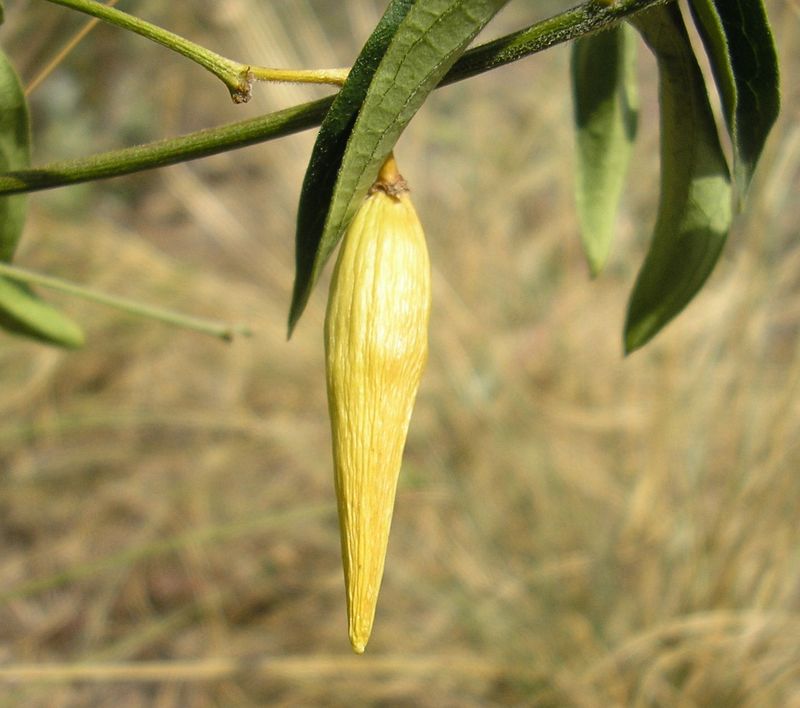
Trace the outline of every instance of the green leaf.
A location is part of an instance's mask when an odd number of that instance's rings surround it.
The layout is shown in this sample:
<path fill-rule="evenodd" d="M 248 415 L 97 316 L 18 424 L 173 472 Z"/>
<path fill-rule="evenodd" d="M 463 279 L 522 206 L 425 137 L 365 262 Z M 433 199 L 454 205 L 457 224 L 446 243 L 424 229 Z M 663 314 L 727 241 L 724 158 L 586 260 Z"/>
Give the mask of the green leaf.
<path fill-rule="evenodd" d="M 0 327 L 12 332 L 46 343 L 71 348 L 81 347 L 84 342 L 84 336 L 78 325 L 47 303 L 36 296 L 27 286 L 0 276 Z"/>
<path fill-rule="evenodd" d="M 593 276 L 598 274 L 607 260 L 613 238 L 615 218 L 628 167 L 636 131 L 638 105 L 636 90 L 635 63 L 635 32 L 626 24 L 620 24 L 607 31 L 579 39 L 573 43 L 571 61 L 575 126 L 577 133 L 576 198 L 583 247 Z"/>
<path fill-rule="evenodd" d="M 50 344 L 73 348 L 81 347 L 85 339 L 80 329 L 75 323 L 38 297 L 25 285 L 0 276 L 0 328 Z M 28 106 L 19 78 L 5 54 L 0 50 L 0 171 L 27 169 L 30 165 L 30 128 Z M 12 258 L 23 228 L 26 209 L 26 197 L 22 195 L 0 197 L 0 261 L 9 262 Z"/>
<path fill-rule="evenodd" d="M 298 244 L 302 242 L 305 252 L 298 256 L 298 268 L 289 319 L 290 333 L 302 313 L 313 285 L 375 178 L 382 163 L 391 151 L 400 135 L 429 94 L 479 31 L 508 0 L 417 0 L 398 26 L 372 79 L 348 140 L 322 226 L 319 230 L 298 235 Z"/>
<path fill-rule="evenodd" d="M 780 106 L 778 62 L 773 38 L 762 0 L 691 0 L 690 7 L 710 61 L 712 72 L 721 97 L 727 127 L 731 137 L 734 154 L 734 174 L 737 186 L 742 195 L 746 193 L 768 134 L 778 115 Z"/>
<path fill-rule="evenodd" d="M 304 308 L 313 284 L 310 280 L 326 217 L 344 152 L 359 110 L 366 96 L 369 85 L 393 35 L 415 0 L 393 0 L 389 6 L 354 63 L 342 88 L 336 96 L 321 125 L 304 178 L 298 209 L 296 237 L 296 274 L 291 312 L 298 312 L 291 321 L 290 329 Z"/>
<path fill-rule="evenodd" d="M 0 172 L 24 169 L 30 167 L 30 126 L 27 102 L 17 74 L 5 54 L 0 50 Z M 12 257 L 24 225 L 26 205 L 26 197 L 22 195 L 8 197 L 0 197 L 0 260 L 8 262 Z"/>
<path fill-rule="evenodd" d="M 730 175 L 719 141 L 703 78 L 695 58 L 677 4 L 654 7 L 638 15 L 633 21 L 656 56 L 659 74 L 661 149 L 661 192 L 657 218 L 651 245 L 631 295 L 625 328 L 625 347 L 627 353 L 641 347 L 685 307 L 704 283 L 715 265 L 725 241 L 732 219 Z"/>

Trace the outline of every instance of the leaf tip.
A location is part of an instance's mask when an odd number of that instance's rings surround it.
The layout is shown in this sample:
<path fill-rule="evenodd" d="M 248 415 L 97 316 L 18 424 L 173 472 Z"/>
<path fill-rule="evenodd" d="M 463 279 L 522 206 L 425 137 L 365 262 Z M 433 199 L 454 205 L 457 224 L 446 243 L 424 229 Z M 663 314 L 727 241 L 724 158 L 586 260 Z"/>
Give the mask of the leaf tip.
<path fill-rule="evenodd" d="M 75 350 L 82 349 L 86 343 L 86 338 L 83 329 L 73 320 L 64 315 L 60 315 L 60 321 L 54 327 L 43 330 L 38 333 L 33 333 L 33 336 L 43 342 L 69 350 Z"/>
<path fill-rule="evenodd" d="M 635 337 L 632 337 L 627 331 L 624 336 L 623 348 L 623 352 L 624 356 L 628 356 L 641 347 L 643 343 L 637 341 Z"/>
<path fill-rule="evenodd" d="M 302 298 L 295 292 L 290 305 L 289 314 L 287 322 L 287 341 L 289 341 L 304 310 L 307 298 Z"/>
<path fill-rule="evenodd" d="M 605 266 L 606 258 L 604 257 L 593 256 L 588 250 L 587 252 L 587 262 L 590 278 L 593 280 L 599 276 Z"/>
<path fill-rule="evenodd" d="M 76 324 L 74 331 L 67 332 L 62 340 L 62 343 L 65 348 L 75 350 L 83 348 L 85 346 L 86 340 L 85 335 L 82 329 L 81 330 Z"/>
<path fill-rule="evenodd" d="M 643 319 L 639 317 L 633 316 L 629 310 L 628 316 L 624 327 L 623 344 L 625 357 L 629 355 L 641 348 L 646 344 L 659 332 L 663 325 L 659 326 L 657 322 L 647 318 Z"/>

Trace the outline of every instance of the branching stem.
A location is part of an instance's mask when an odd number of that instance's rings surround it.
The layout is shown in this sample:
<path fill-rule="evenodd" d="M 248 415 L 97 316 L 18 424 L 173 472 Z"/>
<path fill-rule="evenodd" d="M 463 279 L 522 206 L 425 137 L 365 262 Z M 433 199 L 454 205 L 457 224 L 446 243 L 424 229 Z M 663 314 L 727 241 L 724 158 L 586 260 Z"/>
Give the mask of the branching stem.
<path fill-rule="evenodd" d="M 50 2 L 82 12 L 119 27 L 141 35 L 170 49 L 201 65 L 222 80 L 228 88 L 235 102 L 245 102 L 250 98 L 251 86 L 251 78 L 248 72 L 249 67 L 226 58 L 208 49 L 163 28 L 110 6 L 102 4 L 94 0 L 47 0 Z"/>
<path fill-rule="evenodd" d="M 37 169 L 10 172 L 0 176 L 0 195 L 34 191 L 127 174 L 195 159 L 286 136 L 319 125 L 333 99 L 328 97 L 256 118 L 188 134 L 180 137 L 63 162 L 49 164 Z M 564 42 L 613 26 L 626 17 L 650 7 L 675 0 L 620 0 L 609 5 L 593 0 L 535 24 L 528 28 L 477 47 L 465 53 L 454 65 L 440 84 L 450 84 L 499 67 Z M 89 0 L 48 0 L 77 9 L 90 6 L 99 13 L 116 13 L 120 12 Z M 242 66 L 202 49 L 202 51 L 232 65 Z M 161 39 L 172 34 L 157 28 Z M 255 78 L 255 70 L 245 66 L 251 78 Z M 197 46 L 181 38 L 182 46 Z M 281 80 L 297 80 L 284 75 Z M 137 29 L 142 21 L 134 18 Z"/>
<path fill-rule="evenodd" d="M 53 3 L 79 11 L 116 26 L 141 35 L 178 53 L 204 67 L 225 83 L 235 103 L 247 102 L 251 97 L 253 80 L 332 84 L 341 85 L 347 77 L 348 69 L 297 70 L 255 67 L 229 59 L 183 37 L 142 19 L 95 0 L 47 0 Z"/>

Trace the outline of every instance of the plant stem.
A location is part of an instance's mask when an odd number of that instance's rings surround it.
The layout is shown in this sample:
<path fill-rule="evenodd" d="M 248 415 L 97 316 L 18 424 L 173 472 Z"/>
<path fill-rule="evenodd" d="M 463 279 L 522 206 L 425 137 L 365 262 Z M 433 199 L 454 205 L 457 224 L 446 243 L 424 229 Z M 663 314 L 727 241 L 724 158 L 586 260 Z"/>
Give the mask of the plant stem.
<path fill-rule="evenodd" d="M 199 64 L 214 74 L 226 84 L 234 101 L 238 103 L 249 100 L 251 92 L 251 77 L 247 66 L 226 58 L 206 48 L 158 26 L 112 7 L 100 3 L 95 0 L 48 0 L 49 2 L 70 8 L 85 13 L 114 25 L 141 35 L 174 51 Z"/>
<path fill-rule="evenodd" d="M 134 315 L 163 322 L 175 326 L 214 336 L 230 342 L 236 334 L 249 336 L 250 332 L 247 328 L 185 315 L 174 311 L 142 304 L 133 300 L 110 295 L 65 281 L 51 276 L 47 276 L 0 262 L 0 275 L 16 281 L 42 286 L 124 311 Z"/>
<path fill-rule="evenodd" d="M 250 72 L 254 80 L 280 82 L 327 84 L 339 86 L 343 85 L 349 73 L 350 68 L 324 69 L 279 69 L 250 66 Z"/>
<path fill-rule="evenodd" d="M 119 27 L 139 34 L 168 48 L 203 66 L 226 84 L 235 103 L 247 102 L 251 98 L 253 80 L 307 83 L 321 83 L 341 86 L 346 78 L 349 69 L 294 70 L 253 67 L 224 57 L 187 39 L 142 19 L 93 0 L 48 0 L 50 2 L 82 12 Z"/>
<path fill-rule="evenodd" d="M 148 144 L 51 164 L 35 169 L 9 172 L 0 176 L 0 195 L 34 191 L 127 174 L 204 157 L 290 135 L 320 124 L 333 99 L 328 97 L 255 118 Z M 590 0 L 582 5 L 535 24 L 528 28 L 477 47 L 465 53 L 453 66 L 440 85 L 450 84 L 486 72 L 586 34 L 611 27 L 626 17 L 647 8 L 675 0 L 622 0 L 609 6 Z M 49 0 L 66 4 L 83 2 L 87 0 Z"/>
<path fill-rule="evenodd" d="M 166 166 L 290 135 L 320 124 L 333 99 L 328 97 L 251 119 L 156 142 L 62 162 L 52 163 L 37 169 L 10 172 L 0 176 L 0 195 L 34 191 L 133 173 L 148 169 Z"/>
<path fill-rule="evenodd" d="M 464 53 L 440 82 L 439 87 L 451 84 L 497 68 L 571 40 L 609 28 L 629 16 L 655 5 L 666 4 L 675 0 L 621 0 L 607 4 L 598 0 L 590 0 L 581 5 L 539 22 L 527 28 L 486 43 Z"/>

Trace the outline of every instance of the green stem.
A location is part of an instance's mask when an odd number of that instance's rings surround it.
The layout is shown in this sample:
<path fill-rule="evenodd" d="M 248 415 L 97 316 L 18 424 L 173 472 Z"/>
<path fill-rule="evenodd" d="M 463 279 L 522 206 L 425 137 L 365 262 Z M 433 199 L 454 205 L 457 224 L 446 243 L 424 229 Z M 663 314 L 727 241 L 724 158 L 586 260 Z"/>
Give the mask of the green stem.
<path fill-rule="evenodd" d="M 349 73 L 349 68 L 325 69 L 280 69 L 251 66 L 250 71 L 253 79 L 259 81 L 328 84 L 339 86 L 343 85 Z"/>
<path fill-rule="evenodd" d="M 47 165 L 36 169 L 9 172 L 0 176 L 0 195 L 34 191 L 127 174 L 195 159 L 282 137 L 311 128 L 320 124 L 333 99 L 328 97 L 255 118 L 144 145 Z M 607 5 L 591 0 L 578 7 L 564 12 L 521 31 L 480 46 L 465 53 L 454 65 L 444 78 L 441 85 L 450 84 L 502 66 L 556 45 L 614 25 L 626 17 L 649 7 L 674 0 L 620 0 L 615 4 Z M 65 4 L 85 2 L 87 0 L 49 0 Z"/>
<path fill-rule="evenodd" d="M 185 315 L 174 311 L 142 304 L 136 301 L 106 294 L 53 277 L 41 274 L 0 262 L 0 275 L 16 281 L 37 285 L 55 290 L 118 309 L 134 315 L 155 320 L 179 327 L 214 336 L 230 342 L 236 335 L 251 335 L 247 328 Z"/>
<path fill-rule="evenodd" d="M 289 108 L 252 119 L 191 133 L 183 136 L 67 161 L 51 163 L 40 168 L 10 172 L 0 176 L 0 195 L 34 191 L 134 173 L 143 170 L 171 165 L 290 135 L 320 124 L 333 99 L 328 97 Z"/>
<path fill-rule="evenodd" d="M 234 101 L 238 103 L 249 100 L 251 92 L 251 77 L 247 66 L 226 58 L 204 47 L 160 27 L 110 6 L 102 4 L 94 0 L 47 0 L 50 2 L 82 12 L 124 29 L 134 32 L 166 47 L 184 56 L 209 70 L 226 84 Z"/>
<path fill-rule="evenodd" d="M 609 28 L 629 16 L 655 5 L 666 4 L 675 0 L 623 0 L 607 3 L 602 0 L 590 0 L 583 4 L 537 23 L 527 28 L 486 43 L 464 53 L 445 76 L 439 86 L 451 84 L 497 68 L 571 40 Z"/>
<path fill-rule="evenodd" d="M 53 3 L 79 11 L 129 31 L 139 34 L 176 52 L 204 67 L 225 83 L 235 103 L 247 102 L 250 98 L 253 80 L 342 85 L 347 75 L 348 69 L 327 69 L 313 70 L 274 69 L 266 67 L 253 67 L 224 57 L 187 39 L 144 20 L 94 0 L 47 0 Z"/>

